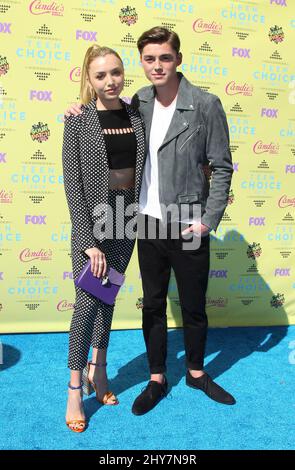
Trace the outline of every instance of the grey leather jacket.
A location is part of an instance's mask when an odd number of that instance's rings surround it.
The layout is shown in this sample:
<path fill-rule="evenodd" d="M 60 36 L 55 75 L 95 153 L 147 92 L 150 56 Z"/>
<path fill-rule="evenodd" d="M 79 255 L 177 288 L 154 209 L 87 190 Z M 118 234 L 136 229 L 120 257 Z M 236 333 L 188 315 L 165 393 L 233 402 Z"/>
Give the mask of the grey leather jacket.
<path fill-rule="evenodd" d="M 182 74 L 177 73 L 180 81 L 175 112 L 165 138 L 158 152 L 159 192 L 160 203 L 165 205 L 176 204 L 180 207 L 181 204 L 201 204 L 202 223 L 216 231 L 227 205 L 229 191 L 233 171 L 232 160 L 229 145 L 229 133 L 226 117 L 220 99 L 215 95 L 203 91 L 198 87 L 191 84 Z M 145 124 L 147 146 L 149 141 L 155 95 L 155 90 L 152 85 L 139 90 L 133 98 L 132 105 L 139 110 Z M 209 166 L 212 173 L 211 184 L 204 170 Z"/>

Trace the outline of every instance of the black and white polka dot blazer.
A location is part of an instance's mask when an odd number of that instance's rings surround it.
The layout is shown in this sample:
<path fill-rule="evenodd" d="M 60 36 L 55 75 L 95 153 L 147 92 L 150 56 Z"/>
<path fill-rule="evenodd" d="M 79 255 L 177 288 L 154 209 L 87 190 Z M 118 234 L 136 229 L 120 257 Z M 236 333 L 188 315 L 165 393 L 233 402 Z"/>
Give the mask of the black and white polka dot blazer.
<path fill-rule="evenodd" d="M 96 99 L 94 98 L 86 105 L 82 107 L 82 114 L 66 118 L 64 129 L 62 157 L 63 165 L 64 186 L 72 224 L 72 236 L 81 251 L 96 246 L 105 238 L 102 234 L 96 239 L 93 231 L 97 218 L 95 207 L 99 204 L 108 204 L 109 170 L 106 147 L 96 108 Z M 145 140 L 143 124 L 139 114 L 128 104 L 122 101 L 129 115 L 137 143 L 137 149 L 135 175 L 135 203 L 138 207 L 139 196 L 145 157 Z M 100 223 L 105 223 L 104 216 L 99 218 Z"/>

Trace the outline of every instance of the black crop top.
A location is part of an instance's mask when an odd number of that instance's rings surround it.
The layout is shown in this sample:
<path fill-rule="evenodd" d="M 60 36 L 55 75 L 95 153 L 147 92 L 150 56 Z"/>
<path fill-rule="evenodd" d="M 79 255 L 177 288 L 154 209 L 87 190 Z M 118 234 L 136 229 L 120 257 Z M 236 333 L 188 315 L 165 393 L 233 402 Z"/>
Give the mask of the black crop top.
<path fill-rule="evenodd" d="M 134 168 L 136 161 L 136 153 L 137 145 L 135 135 L 130 120 L 129 116 L 125 108 L 121 109 L 115 110 L 97 110 L 99 119 L 103 132 L 106 146 L 109 168 L 113 169 Z"/>

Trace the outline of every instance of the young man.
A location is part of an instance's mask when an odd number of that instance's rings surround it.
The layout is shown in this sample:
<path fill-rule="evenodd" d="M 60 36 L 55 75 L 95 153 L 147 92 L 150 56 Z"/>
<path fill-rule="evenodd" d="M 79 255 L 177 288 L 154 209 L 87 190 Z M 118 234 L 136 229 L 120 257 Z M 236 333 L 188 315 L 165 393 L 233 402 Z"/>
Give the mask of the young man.
<path fill-rule="evenodd" d="M 192 223 L 184 233 L 201 231 L 201 243 L 198 249 L 184 250 L 179 240 L 174 240 L 169 234 L 167 239 L 153 239 L 138 237 L 138 254 L 143 287 L 143 331 L 147 350 L 151 379 L 146 388 L 136 399 L 132 408 L 134 414 L 141 415 L 153 408 L 167 392 L 166 367 L 166 351 L 167 333 L 166 300 L 171 267 L 174 271 L 177 283 L 182 313 L 187 372 L 186 385 L 202 390 L 212 399 L 225 404 L 235 404 L 235 399 L 212 380 L 203 370 L 203 366 L 208 322 L 205 307 L 209 268 L 209 230 L 216 230 L 226 207 L 233 169 L 230 151 L 227 121 L 220 101 L 217 97 L 194 86 L 181 74 L 177 72 L 177 67 L 181 64 L 180 41 L 177 34 L 160 27 L 155 27 L 141 35 L 137 43 L 145 75 L 152 85 L 139 90 L 133 99 L 133 105 L 137 107 L 146 125 L 146 138 L 149 150 L 145 166 L 140 197 L 140 212 L 146 223 L 153 222 L 158 226 L 165 217 L 162 210 L 171 204 L 201 204 L 201 225 Z M 203 170 L 209 164 L 212 171 L 211 187 Z"/>
<path fill-rule="evenodd" d="M 131 102 L 139 111 L 145 123 L 148 153 L 145 165 L 139 204 L 140 222 L 144 221 L 146 227 L 153 223 L 158 229 L 156 238 L 138 237 L 138 255 L 143 287 L 143 330 L 151 376 L 148 385 L 136 399 L 132 408 L 133 414 L 142 415 L 151 410 L 167 393 L 168 383 L 165 375 L 166 369 L 167 333 L 166 301 L 171 268 L 175 273 L 182 313 L 186 361 L 186 385 L 202 390 L 213 400 L 226 404 L 235 404 L 235 399 L 211 379 L 203 369 L 208 322 L 205 307 L 209 268 L 209 230 L 216 230 L 226 207 L 233 169 L 230 151 L 227 121 L 219 98 L 192 85 L 177 69 L 182 60 L 179 35 L 161 27 L 156 27 L 143 33 L 137 43 L 145 75 L 152 84 L 138 91 Z M 201 225 L 189 219 L 190 225 L 182 234 L 201 234 L 200 246 L 196 249 L 183 249 L 183 239 L 174 239 L 171 228 L 177 223 L 181 232 L 179 219 L 166 220 L 165 208 L 172 204 L 181 207 L 181 204 L 201 206 Z M 212 173 L 211 185 L 203 170 L 209 166 Z M 162 238 L 159 234 L 164 223 L 168 228 L 166 238 Z"/>

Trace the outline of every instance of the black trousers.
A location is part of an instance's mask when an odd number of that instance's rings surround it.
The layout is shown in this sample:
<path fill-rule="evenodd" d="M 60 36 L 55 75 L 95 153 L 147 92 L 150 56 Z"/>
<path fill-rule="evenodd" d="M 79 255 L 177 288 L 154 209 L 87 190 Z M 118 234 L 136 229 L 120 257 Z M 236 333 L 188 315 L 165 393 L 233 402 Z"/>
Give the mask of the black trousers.
<path fill-rule="evenodd" d="M 183 238 L 173 239 L 171 235 L 172 224 L 167 224 L 167 239 L 160 239 L 158 231 L 161 222 L 149 216 L 140 214 L 138 221 L 138 249 L 139 265 L 142 278 L 143 290 L 143 331 L 151 373 L 162 373 L 166 371 L 167 342 L 167 319 L 166 312 L 168 287 L 171 269 L 173 268 L 177 284 L 183 321 L 184 342 L 187 368 L 198 370 L 203 368 L 208 321 L 205 309 L 209 269 L 209 257 L 210 239 L 209 235 L 201 238 L 201 243 L 199 249 L 183 250 Z M 143 226 L 147 227 L 148 222 L 154 222 L 157 227 L 156 239 L 149 238 L 148 232 L 143 230 Z M 181 224 L 177 224 L 179 229 L 184 228 Z"/>

